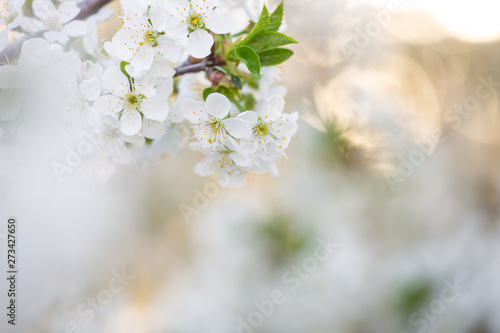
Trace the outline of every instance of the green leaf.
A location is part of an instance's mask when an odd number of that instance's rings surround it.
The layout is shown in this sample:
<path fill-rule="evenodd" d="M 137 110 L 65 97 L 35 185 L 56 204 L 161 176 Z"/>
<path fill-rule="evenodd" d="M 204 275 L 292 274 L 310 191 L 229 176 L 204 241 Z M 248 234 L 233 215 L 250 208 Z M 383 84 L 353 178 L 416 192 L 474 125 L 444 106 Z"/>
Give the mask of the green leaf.
<path fill-rule="evenodd" d="M 261 65 L 264 66 L 272 66 L 277 65 L 285 61 L 291 57 L 293 55 L 293 51 L 283 48 L 275 48 L 277 49 L 273 49 L 266 51 L 260 53 L 260 57 Z"/>
<path fill-rule="evenodd" d="M 247 46 L 240 46 L 235 48 L 234 53 L 236 57 L 244 62 L 247 67 L 249 71 L 257 77 L 261 76 L 260 75 L 260 60 L 258 55 L 257 54 L 251 47 Z"/>
<path fill-rule="evenodd" d="M 242 83 L 240 79 L 236 76 L 235 75 L 231 75 L 231 79 L 234 84 L 235 84 L 237 88 L 241 90 L 242 88 Z"/>
<path fill-rule="evenodd" d="M 204 88 L 203 95 L 203 99 L 206 100 L 208 96 L 212 93 L 216 92 L 217 91 L 213 89 L 215 88 L 209 87 L 205 89 Z"/>
<path fill-rule="evenodd" d="M 259 79 L 252 75 L 248 75 L 248 73 L 245 78 L 246 84 L 250 87 L 254 89 L 258 89 L 259 87 Z"/>
<path fill-rule="evenodd" d="M 227 88 L 222 86 L 217 87 L 217 91 L 227 97 L 231 102 L 235 104 L 239 111 L 242 112 L 246 111 L 246 110 L 237 99 L 235 95 L 238 94 L 239 94 L 236 90 Z"/>
<path fill-rule="evenodd" d="M 270 22 L 267 28 L 268 31 L 277 31 L 280 27 L 282 23 L 284 8 L 284 2 L 283 0 L 280 4 L 271 15 L 270 18 Z"/>
<path fill-rule="evenodd" d="M 257 53 L 290 44 L 297 43 L 296 40 L 284 34 L 272 31 L 270 32 L 266 32 L 254 38 L 248 45 Z"/>
<path fill-rule="evenodd" d="M 247 95 L 243 95 L 243 102 L 246 110 L 254 110 L 256 103 L 256 101 L 253 95 L 251 94 L 245 94 Z"/>
<path fill-rule="evenodd" d="M 243 40 L 238 43 L 238 45 L 244 45 L 252 41 L 253 38 L 257 36 L 266 31 L 267 28 L 270 22 L 270 20 L 269 13 L 266 6 L 264 4 L 264 6 L 258 21 L 250 32 Z"/>

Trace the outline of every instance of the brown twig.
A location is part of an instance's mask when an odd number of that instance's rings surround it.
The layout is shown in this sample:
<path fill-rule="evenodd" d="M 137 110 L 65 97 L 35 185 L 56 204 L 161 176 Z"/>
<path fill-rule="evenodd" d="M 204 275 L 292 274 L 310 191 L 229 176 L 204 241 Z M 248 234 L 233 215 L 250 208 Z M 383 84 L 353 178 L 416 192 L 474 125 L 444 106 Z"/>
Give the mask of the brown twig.
<path fill-rule="evenodd" d="M 212 84 L 216 86 L 221 80 L 225 73 L 215 68 L 218 66 L 222 66 L 227 65 L 225 61 L 219 57 L 215 57 L 212 49 L 212 53 L 206 58 L 202 60 L 189 57 L 187 61 L 175 69 L 176 72 L 174 76 L 175 77 L 190 73 L 202 72 L 206 72 L 208 77 Z"/>
<path fill-rule="evenodd" d="M 194 73 L 204 71 L 205 71 L 211 66 L 207 66 L 207 63 L 204 61 L 197 63 L 192 63 L 186 62 L 175 69 L 176 73 L 175 73 L 174 77 L 184 75 L 182 74 Z"/>
<path fill-rule="evenodd" d="M 87 0 L 83 3 L 82 3 L 80 7 L 81 9 L 79 13 L 75 18 L 75 20 L 83 20 L 87 18 L 92 15 L 96 14 L 100 9 L 109 3 L 113 1 L 114 0 Z"/>

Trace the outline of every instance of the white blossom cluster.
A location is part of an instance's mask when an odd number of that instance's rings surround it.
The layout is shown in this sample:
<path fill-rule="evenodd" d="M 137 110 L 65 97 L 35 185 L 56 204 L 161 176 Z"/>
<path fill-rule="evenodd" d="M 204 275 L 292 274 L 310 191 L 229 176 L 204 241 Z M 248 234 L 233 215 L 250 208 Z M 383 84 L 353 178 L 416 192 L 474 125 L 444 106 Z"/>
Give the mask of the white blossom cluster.
<path fill-rule="evenodd" d="M 235 61 L 231 47 L 244 37 L 232 37 L 252 34 L 251 27 L 258 28 L 260 23 L 256 7 L 263 7 L 263 1 L 169 0 L 121 0 L 118 16 L 122 23 L 109 42 L 100 37 L 98 23 L 112 19 L 113 11 L 103 6 L 98 12 L 86 13 L 88 9 L 99 4 L 99 0 L 74 1 L 33 0 L 30 7 L 24 0 L 2 0 L 0 10 L 0 49 L 6 60 L 0 68 L 0 143 L 7 144 L 18 139 L 23 118 L 28 118 L 43 106 L 64 120 L 63 133 L 74 141 L 94 137 L 96 146 L 90 158 L 106 161 L 103 168 L 113 164 L 139 163 L 148 156 L 163 156 L 168 151 L 180 151 L 186 144 L 190 149 L 201 153 L 203 157 L 193 170 L 200 176 L 215 176 L 223 187 L 241 187 L 244 183 L 248 172 L 278 174 L 277 166 L 286 155 L 286 151 L 297 130 L 298 112 L 284 114 L 286 89 L 279 84 L 281 70 L 277 66 L 264 65 L 260 74 L 253 77 L 242 62 Z M 59 162 L 51 165 L 60 181 L 70 171 L 67 165 Z M 11 60 L 10 48 L 22 42 L 20 54 Z M 247 28 L 237 27 L 243 11 Z M 188 70 L 196 65 L 199 70 Z M 244 98 L 252 103 L 242 103 Z M 214 72 L 218 79 L 211 77 Z"/>

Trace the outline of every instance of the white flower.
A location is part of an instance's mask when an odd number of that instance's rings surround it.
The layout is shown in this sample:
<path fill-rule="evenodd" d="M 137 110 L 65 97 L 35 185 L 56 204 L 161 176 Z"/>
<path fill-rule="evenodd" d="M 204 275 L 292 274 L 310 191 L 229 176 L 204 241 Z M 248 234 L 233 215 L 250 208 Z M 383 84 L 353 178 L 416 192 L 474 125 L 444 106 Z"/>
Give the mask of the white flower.
<path fill-rule="evenodd" d="M 23 19 L 23 14 L 22 7 L 25 1 L 26 0 L 10 0 L 4 1 L 2 0 L 0 4 L 0 27 L 4 25 L 4 29 L 0 31 L 0 52 L 5 48 L 10 30 L 20 26 Z"/>
<path fill-rule="evenodd" d="M 225 141 L 232 137 L 238 139 L 245 138 L 249 138 L 252 134 L 250 125 L 242 119 L 236 118 L 227 118 L 231 107 L 231 103 L 224 95 L 217 93 L 213 93 L 208 96 L 204 105 L 191 99 L 186 99 L 181 102 L 181 107 L 184 117 L 193 124 L 194 138 L 200 141 L 200 150 L 205 151 L 224 150 Z"/>
<path fill-rule="evenodd" d="M 33 12 L 38 19 L 31 18 L 23 20 L 23 29 L 29 32 L 37 32 L 43 30 L 48 30 L 44 32 L 44 38 L 51 42 L 58 42 L 64 45 L 69 39 L 69 37 L 76 37 L 84 35 L 87 29 L 87 25 L 84 21 L 76 20 L 72 20 L 77 16 L 80 11 L 80 9 L 75 2 L 63 1 L 59 2 L 57 9 L 53 1 L 49 0 L 34 0 L 32 6 Z"/>
<path fill-rule="evenodd" d="M 200 72 L 196 73 L 190 73 L 182 75 L 179 79 L 177 84 L 178 90 L 178 99 L 181 100 L 187 98 L 191 98 L 197 101 L 203 101 L 203 92 L 207 87 L 211 86 L 211 82 L 208 80 L 206 72 Z"/>
<path fill-rule="evenodd" d="M 130 163 L 131 159 L 131 154 L 129 149 L 125 146 L 125 142 L 137 144 L 143 144 L 145 140 L 143 136 L 141 135 L 126 136 L 120 132 L 120 122 L 114 116 L 108 115 L 103 115 L 100 121 L 101 125 L 99 135 L 100 133 L 100 147 L 103 151 L 105 156 L 110 157 L 114 162 L 122 164 Z"/>
<path fill-rule="evenodd" d="M 158 160 L 170 155 L 179 155 L 182 150 L 187 144 L 190 131 L 187 125 L 183 120 L 182 112 L 180 112 L 180 102 L 174 102 L 170 108 L 169 115 L 166 120 L 161 122 L 146 119 L 143 123 L 142 133 L 146 138 L 153 139 L 153 141 L 144 151 L 141 162 L 151 163 L 151 161 Z"/>
<path fill-rule="evenodd" d="M 215 175 L 221 187 L 239 188 L 244 185 L 246 178 L 246 167 L 250 166 L 249 160 L 240 152 L 240 148 L 235 140 L 230 137 L 225 143 L 224 148 L 203 157 L 201 161 L 194 168 L 195 173 L 201 176 Z M 200 142 L 194 142 L 189 144 L 189 147 L 193 150 L 197 150 L 202 151 L 202 147 Z"/>
<path fill-rule="evenodd" d="M 215 3 L 214 0 L 192 0 L 189 2 L 186 0 L 165 0 L 163 3 L 167 12 L 171 19 L 168 23 L 168 29 L 171 35 L 180 39 L 189 36 L 188 43 L 188 48 L 190 55 L 196 58 L 203 58 L 207 56 L 211 53 L 211 48 L 214 43 L 214 37 L 205 29 L 208 29 L 214 33 L 219 34 L 224 34 L 231 31 L 234 21 L 232 13 L 226 8 L 220 7 L 214 8 Z"/>
<path fill-rule="evenodd" d="M 167 119 L 161 121 L 146 119 L 143 122 L 142 133 L 146 138 L 153 139 L 157 139 L 161 137 L 170 129 L 175 127 L 183 122 L 184 117 L 181 111 L 181 103 L 178 101 L 170 105 L 170 108 Z"/>
<path fill-rule="evenodd" d="M 105 113 L 111 113 L 117 116 L 120 120 L 122 133 L 129 136 L 137 134 L 141 129 L 143 116 L 152 120 L 162 121 L 166 119 L 169 109 L 167 100 L 169 95 L 162 93 L 163 90 L 155 90 L 152 85 L 141 80 L 136 80 L 132 84 L 118 67 L 112 67 L 105 71 L 102 77 L 102 83 L 103 87 L 109 90 L 111 94 L 99 97 L 94 103 L 94 107 L 98 112 Z"/>
<path fill-rule="evenodd" d="M 166 19 L 167 15 L 161 6 L 155 3 L 147 6 L 139 6 L 141 2 L 136 5 L 138 11 L 127 13 L 122 20 L 123 24 L 122 28 L 116 33 L 111 42 L 106 42 L 104 46 L 107 53 L 119 59 L 126 61 L 130 63 L 128 71 L 136 73 L 136 76 L 142 76 L 148 71 L 155 60 L 175 62 L 179 60 L 181 50 L 180 45 L 166 34 L 168 32 Z"/>
<path fill-rule="evenodd" d="M 74 87 L 68 90 L 64 99 L 64 103 L 68 106 L 65 116 L 67 120 L 71 122 L 72 132 L 77 133 L 81 132 L 87 126 L 94 128 L 99 127 L 99 116 L 95 109 L 90 104 L 101 95 L 102 89 L 100 78 L 102 71 L 101 67 L 89 61 L 85 61 L 82 65 L 78 78 L 74 83 Z"/>
<path fill-rule="evenodd" d="M 39 38 L 33 38 L 24 42 L 16 65 L 8 65 L 0 66 L 0 120 L 12 120 L 23 110 L 27 109 L 32 112 L 38 112 L 44 102 L 51 102 L 51 110 L 57 110 L 66 106 L 61 103 L 60 97 L 73 87 L 81 63 L 77 55 L 71 52 L 65 53 L 60 45 L 52 45 L 46 40 Z"/>
<path fill-rule="evenodd" d="M 282 114 L 285 102 L 283 98 L 278 96 L 274 96 L 268 100 L 264 107 L 259 110 L 259 112 L 247 111 L 239 115 L 239 118 L 247 121 L 252 126 L 252 135 L 249 140 L 245 140 L 241 144 L 247 148 L 250 147 L 254 149 L 254 156 L 265 161 L 274 161 L 284 155 L 284 151 L 288 146 L 297 129 L 297 124 L 298 114 L 295 112 L 290 115 Z"/>

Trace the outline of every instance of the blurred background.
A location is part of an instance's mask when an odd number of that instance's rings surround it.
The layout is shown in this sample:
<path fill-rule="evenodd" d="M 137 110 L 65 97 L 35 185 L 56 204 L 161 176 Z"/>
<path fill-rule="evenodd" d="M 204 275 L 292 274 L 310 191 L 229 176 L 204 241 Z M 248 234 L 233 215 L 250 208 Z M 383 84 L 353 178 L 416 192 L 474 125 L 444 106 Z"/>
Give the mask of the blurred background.
<path fill-rule="evenodd" d="M 500 6 L 496 1 L 406 0 L 312 1 L 286 0 L 287 33 L 298 40 L 293 58 L 284 65 L 281 85 L 288 90 L 286 110 L 300 112 L 299 132 L 280 168 L 280 178 L 253 175 L 241 190 L 219 189 L 211 179 L 196 176 L 192 169 L 200 156 L 185 149 L 180 156 L 163 156 L 160 162 L 118 168 L 115 173 L 76 181 L 69 177 L 61 185 L 54 176 L 50 160 L 39 147 L 2 160 L 0 167 L 11 172 L 0 181 L 0 212 L 19 217 L 19 301 L 18 328 L 20 332 L 249 333 L 253 332 L 382 333 L 393 332 L 500 333 L 500 153 L 499 92 Z M 101 27 L 103 36 L 111 36 L 113 23 Z"/>

